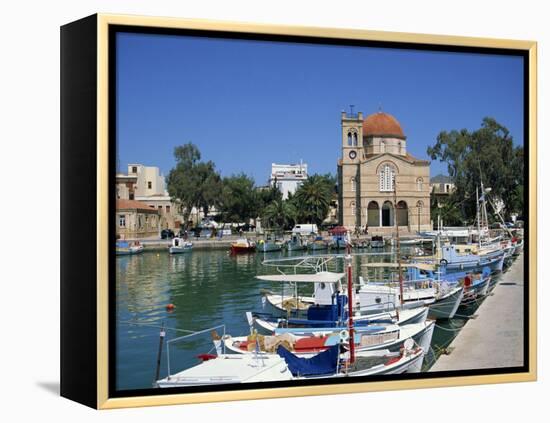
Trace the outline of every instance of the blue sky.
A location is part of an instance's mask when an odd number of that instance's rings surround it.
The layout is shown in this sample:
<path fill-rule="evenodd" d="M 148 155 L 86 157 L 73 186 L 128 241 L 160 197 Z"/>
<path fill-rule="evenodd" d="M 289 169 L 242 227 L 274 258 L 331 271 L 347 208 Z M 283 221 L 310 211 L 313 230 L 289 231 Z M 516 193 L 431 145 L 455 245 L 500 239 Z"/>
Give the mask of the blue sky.
<path fill-rule="evenodd" d="M 173 148 L 190 141 L 199 147 L 203 160 L 212 160 L 223 176 L 244 172 L 254 177 L 258 185 L 266 184 L 272 163 L 308 163 L 310 173 L 336 173 L 336 163 L 341 153 L 340 112 L 352 104 L 366 115 L 382 110 L 395 116 L 400 122 L 407 137 L 407 150 L 416 157 L 427 159 L 426 148 L 434 143 L 440 130 L 478 129 L 484 116 L 491 116 L 510 130 L 516 144 L 523 144 L 523 63 L 520 57 L 371 48 L 211 39 L 181 36 L 138 34 L 119 34 L 117 41 L 117 166 L 124 171 L 129 162 L 159 167 L 166 176 L 174 165 Z M 431 176 L 446 172 L 446 164 L 431 162 Z"/>

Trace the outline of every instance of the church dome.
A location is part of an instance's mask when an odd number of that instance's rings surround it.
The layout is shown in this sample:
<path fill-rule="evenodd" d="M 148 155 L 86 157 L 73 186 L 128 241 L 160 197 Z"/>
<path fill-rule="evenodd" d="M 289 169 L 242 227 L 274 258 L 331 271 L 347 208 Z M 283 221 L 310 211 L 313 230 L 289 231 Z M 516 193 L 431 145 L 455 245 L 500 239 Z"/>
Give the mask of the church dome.
<path fill-rule="evenodd" d="M 369 137 L 373 136 L 382 137 L 389 137 L 405 139 L 406 138 L 400 124 L 395 117 L 382 111 L 367 116 L 363 122 L 363 137 Z"/>

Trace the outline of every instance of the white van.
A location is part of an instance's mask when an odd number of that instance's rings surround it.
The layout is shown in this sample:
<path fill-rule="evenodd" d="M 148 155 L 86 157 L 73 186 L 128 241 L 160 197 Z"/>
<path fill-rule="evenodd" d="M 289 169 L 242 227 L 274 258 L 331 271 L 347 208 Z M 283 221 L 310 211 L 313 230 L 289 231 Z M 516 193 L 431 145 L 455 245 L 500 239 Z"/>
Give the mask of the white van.
<path fill-rule="evenodd" d="M 313 233 L 316 234 L 318 233 L 318 229 L 316 224 L 296 224 L 292 230 L 293 235 L 294 234 L 309 235 Z"/>

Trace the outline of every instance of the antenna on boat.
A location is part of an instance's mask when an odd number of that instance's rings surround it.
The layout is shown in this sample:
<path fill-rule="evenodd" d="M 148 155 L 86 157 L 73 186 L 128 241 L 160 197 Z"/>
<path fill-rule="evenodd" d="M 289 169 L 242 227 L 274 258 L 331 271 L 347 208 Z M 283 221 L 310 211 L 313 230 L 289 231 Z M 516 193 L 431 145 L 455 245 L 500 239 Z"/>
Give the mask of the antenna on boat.
<path fill-rule="evenodd" d="M 156 368 L 155 376 L 154 383 L 153 381 L 154 387 L 159 378 L 160 372 L 161 358 L 164 340 L 166 333 L 164 327 L 164 322 L 163 320 L 160 332 L 159 341 L 159 345 L 157 357 Z"/>
<path fill-rule="evenodd" d="M 397 252 L 396 250 L 397 255 L 398 267 L 398 274 L 400 294 L 400 301 L 402 307 L 404 303 L 404 297 L 403 299 L 404 294 L 403 279 L 402 271 L 401 254 L 400 245 L 399 228 L 397 216 L 398 205 L 397 202 L 397 186 L 395 178 L 394 181 L 394 192 L 393 190 L 394 196 L 394 222 L 396 230 Z"/>
<path fill-rule="evenodd" d="M 355 360 L 354 330 L 353 315 L 353 290 L 352 267 L 351 242 L 351 235 L 348 229 L 346 237 L 346 249 L 347 253 L 346 256 L 348 279 L 348 320 L 349 342 L 350 360 L 350 364 L 353 364 Z"/>

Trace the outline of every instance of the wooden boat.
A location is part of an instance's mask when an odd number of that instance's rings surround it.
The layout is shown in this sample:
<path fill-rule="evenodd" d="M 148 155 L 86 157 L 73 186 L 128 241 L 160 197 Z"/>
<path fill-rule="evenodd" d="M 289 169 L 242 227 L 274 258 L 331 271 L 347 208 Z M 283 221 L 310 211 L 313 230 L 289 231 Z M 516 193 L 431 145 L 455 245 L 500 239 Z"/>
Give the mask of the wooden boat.
<path fill-rule="evenodd" d="M 179 254 L 191 252 L 193 244 L 182 239 L 183 238 L 176 237 L 172 239 L 172 244 L 169 248 L 169 253 L 172 254 Z"/>
<path fill-rule="evenodd" d="M 328 242 L 323 239 L 321 236 L 315 238 L 312 242 L 308 243 L 307 248 L 313 251 L 317 251 L 326 250 L 330 247 L 329 246 Z"/>
<path fill-rule="evenodd" d="M 282 243 L 279 241 L 267 238 L 259 241 L 257 247 L 259 251 L 264 252 L 270 252 L 281 251 L 282 249 Z"/>
<path fill-rule="evenodd" d="M 231 244 L 231 253 L 233 254 L 246 253 L 255 252 L 256 250 L 256 243 L 246 238 L 242 238 L 235 241 L 235 242 Z"/>
<path fill-rule="evenodd" d="M 307 241 L 299 234 L 292 234 L 292 235 L 288 241 L 286 242 L 285 246 L 288 251 L 302 251 L 306 249 L 307 249 Z"/>
<path fill-rule="evenodd" d="M 338 328 L 342 329 L 346 326 L 346 322 L 341 320 L 327 320 L 323 321 L 307 319 L 279 317 L 264 313 L 249 312 L 252 324 L 261 334 L 272 334 L 281 329 L 301 329 L 305 331 L 310 328 L 316 328 L 323 327 L 337 330 Z M 429 308 L 425 307 L 408 308 L 402 309 L 397 313 L 395 309 L 389 312 L 384 312 L 366 315 L 356 315 L 354 319 L 354 324 L 359 328 L 363 327 L 381 325 L 393 324 L 401 326 L 414 323 L 421 323 L 427 320 Z"/>
<path fill-rule="evenodd" d="M 345 277 L 345 273 L 318 272 L 314 274 L 266 275 L 256 276 L 259 280 L 282 283 L 282 289 L 281 294 L 269 292 L 264 292 L 263 303 L 270 305 L 271 313 L 257 313 L 257 324 L 261 330 L 268 331 L 275 326 L 307 327 L 312 326 L 326 326 L 342 324 L 347 320 L 347 297 L 342 286 L 341 280 Z M 356 324 L 360 326 L 376 322 L 393 323 L 401 325 L 425 321 L 428 312 L 421 303 L 416 304 L 408 303 L 406 308 L 398 312 L 393 304 L 382 309 L 366 306 L 354 306 Z M 313 296 L 304 296 L 298 295 L 297 288 L 298 284 L 313 284 Z M 285 284 L 293 284 L 294 294 L 285 293 Z"/>
<path fill-rule="evenodd" d="M 297 328 L 295 329 L 280 329 L 272 336 L 265 336 L 255 333 L 251 335 L 234 337 L 227 335 L 222 339 L 225 350 L 240 354 L 252 354 L 258 351 L 264 353 L 273 353 L 279 345 L 283 345 L 297 355 L 308 357 L 323 351 L 340 342 L 341 334 L 347 330 L 333 330 L 329 328 L 314 328 L 304 329 Z M 427 351 L 431 342 L 435 323 L 433 320 L 403 326 L 391 325 L 377 327 L 373 329 L 365 328 L 354 328 L 354 348 L 356 352 L 382 350 L 386 349 L 392 352 L 398 352 L 403 347 L 405 340 L 412 338 L 417 345 Z M 350 338 L 342 345 L 349 350 Z"/>
<path fill-rule="evenodd" d="M 116 243 L 116 247 L 115 254 L 118 256 L 126 255 L 130 255 L 142 253 L 144 248 L 139 241 L 132 241 L 118 240 Z"/>
<path fill-rule="evenodd" d="M 454 316 L 462 300 L 464 290 L 463 286 L 459 286 L 446 280 L 438 280 L 428 273 L 434 267 L 420 263 L 412 263 L 399 265 L 398 263 L 369 263 L 362 266 L 376 272 L 366 281 L 360 276 L 360 287 L 358 295 L 360 300 L 361 307 L 370 307 L 376 310 L 382 311 L 401 303 L 421 304 L 429 307 L 428 317 L 434 319 L 449 319 Z M 401 298 L 401 290 L 397 284 L 396 278 L 392 276 L 388 279 L 375 271 L 398 271 L 400 266 L 406 273 L 403 278 L 403 298 Z M 426 273 L 421 276 L 421 272 Z"/>
<path fill-rule="evenodd" d="M 258 382 L 360 376 L 395 374 L 420 371 L 425 351 L 408 338 L 404 344 L 402 350 L 398 352 L 392 352 L 388 350 L 358 352 L 355 356 L 353 363 L 349 363 L 349 359 L 346 353 L 342 353 L 341 345 L 337 344 L 322 352 L 310 357 L 300 357 L 280 345 L 275 353 L 233 354 L 223 354 L 213 357 L 203 356 L 204 360 L 200 364 L 157 381 L 156 386 L 160 388 L 167 388 L 216 384 L 251 383 Z"/>

